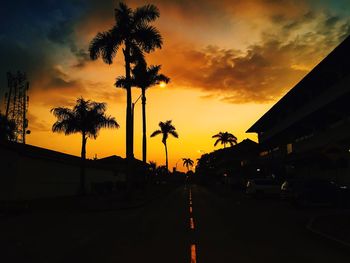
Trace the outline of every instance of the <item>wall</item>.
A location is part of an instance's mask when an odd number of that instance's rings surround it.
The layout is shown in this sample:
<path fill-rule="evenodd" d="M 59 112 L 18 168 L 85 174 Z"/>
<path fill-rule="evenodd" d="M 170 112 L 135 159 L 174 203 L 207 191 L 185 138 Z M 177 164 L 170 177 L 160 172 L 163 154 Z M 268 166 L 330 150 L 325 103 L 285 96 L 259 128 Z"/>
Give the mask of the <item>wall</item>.
<path fill-rule="evenodd" d="M 33 156 L 7 148 L 0 147 L 0 200 L 26 200 L 31 199 L 52 197 L 76 195 L 78 192 L 80 184 L 80 169 L 77 157 L 72 156 L 72 161 L 67 161 L 67 158 L 61 158 L 52 159 L 39 156 Z M 107 181 L 115 183 L 124 179 L 112 170 L 105 169 L 98 167 L 86 167 L 86 187 L 88 194 L 94 190 L 93 184 L 98 183 L 102 183 Z"/>

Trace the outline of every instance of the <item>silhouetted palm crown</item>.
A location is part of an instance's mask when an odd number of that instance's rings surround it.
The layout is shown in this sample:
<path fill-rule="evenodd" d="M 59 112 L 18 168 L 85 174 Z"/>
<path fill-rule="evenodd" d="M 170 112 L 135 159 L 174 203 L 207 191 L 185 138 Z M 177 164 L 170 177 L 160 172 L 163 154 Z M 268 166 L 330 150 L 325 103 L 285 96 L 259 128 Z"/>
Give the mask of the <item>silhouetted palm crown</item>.
<path fill-rule="evenodd" d="M 187 169 L 189 169 L 189 167 L 192 167 L 194 163 L 194 161 L 192 159 L 188 158 L 184 158 L 182 159 L 183 161 L 183 166 L 186 166 Z"/>
<path fill-rule="evenodd" d="M 161 70 L 161 65 L 152 65 L 149 67 L 143 62 L 139 63 L 138 62 L 132 71 L 133 76 L 130 81 L 131 85 L 132 86 L 141 88 L 146 89 L 155 85 L 157 85 L 163 82 L 167 83 L 171 80 L 168 77 L 162 74 L 159 74 L 160 68 Z M 118 87 L 124 88 L 126 85 L 126 78 L 123 76 L 121 76 L 117 78 L 115 85 Z"/>
<path fill-rule="evenodd" d="M 87 137 L 95 139 L 97 138 L 100 129 L 105 127 L 108 128 L 118 128 L 119 126 L 114 117 L 107 116 L 105 115 L 106 105 L 105 103 L 99 103 L 88 100 L 87 101 L 82 98 L 79 98 L 76 105 L 72 109 L 60 107 L 54 108 L 51 111 L 58 120 L 54 124 L 52 128 L 53 132 L 62 132 L 66 135 L 77 133 L 81 133 Z"/>
<path fill-rule="evenodd" d="M 153 137 L 159 134 L 161 134 L 163 135 L 162 140 L 163 144 L 166 144 L 166 141 L 170 134 L 176 138 L 178 138 L 178 133 L 176 132 L 176 128 L 171 124 L 171 120 L 169 120 L 165 122 L 160 122 L 159 124 L 160 130 L 158 130 L 154 131 L 151 135 L 151 137 Z"/>
<path fill-rule="evenodd" d="M 113 59 L 121 46 L 124 45 L 123 52 L 131 61 L 127 61 L 131 63 L 135 60 L 135 57 L 142 57 L 144 52 L 150 52 L 157 48 L 161 48 L 162 44 L 162 39 L 158 30 L 154 27 L 149 25 L 148 23 L 153 21 L 159 17 L 159 11 L 157 7 L 153 5 L 146 5 L 133 10 L 123 3 L 119 3 L 119 7 L 115 11 L 115 26 L 107 32 L 99 32 L 92 41 L 89 48 L 91 59 L 97 59 L 100 55 L 105 62 L 105 63 L 112 64 Z M 130 53 L 126 54 L 128 48 Z"/>
<path fill-rule="evenodd" d="M 217 138 L 217 140 L 215 142 L 214 146 L 216 146 L 219 142 L 224 145 L 225 148 L 227 143 L 231 145 L 230 146 L 237 144 L 237 139 L 233 134 L 226 132 L 220 132 L 217 134 L 212 136 L 212 138 Z"/>

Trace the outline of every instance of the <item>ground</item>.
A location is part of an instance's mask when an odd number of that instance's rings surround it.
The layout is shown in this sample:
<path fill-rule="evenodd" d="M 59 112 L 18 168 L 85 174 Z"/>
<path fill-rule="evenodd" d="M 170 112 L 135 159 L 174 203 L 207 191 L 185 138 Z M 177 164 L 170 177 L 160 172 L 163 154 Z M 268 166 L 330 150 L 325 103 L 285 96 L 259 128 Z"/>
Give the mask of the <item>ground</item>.
<path fill-rule="evenodd" d="M 350 262 L 350 249 L 311 233 L 306 227 L 309 219 L 324 211 L 317 209 L 297 209 L 275 199 L 256 200 L 239 193 L 234 193 L 224 197 L 216 192 L 200 186 L 179 186 L 162 197 L 154 200 L 146 205 L 138 208 L 110 211 L 56 211 L 36 212 L 0 219 L 0 243 L 2 250 L 0 262 L 54 262 L 150 262 L 154 263 L 163 262 L 191 262 L 191 244 L 196 246 L 196 262 L 237 262 L 241 263 L 268 262 L 294 262 Z M 192 214 L 190 210 L 190 191 L 192 195 Z M 193 218 L 193 229 L 191 229 L 190 218 Z"/>

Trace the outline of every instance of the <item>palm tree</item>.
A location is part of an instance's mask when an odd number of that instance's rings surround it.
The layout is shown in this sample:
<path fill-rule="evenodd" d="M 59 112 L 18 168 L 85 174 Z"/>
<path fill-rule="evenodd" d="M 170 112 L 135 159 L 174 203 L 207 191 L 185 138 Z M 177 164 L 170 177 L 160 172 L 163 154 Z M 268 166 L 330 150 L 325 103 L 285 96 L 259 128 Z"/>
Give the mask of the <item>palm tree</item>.
<path fill-rule="evenodd" d="M 178 138 L 178 132 L 177 134 L 176 129 L 171 123 L 173 121 L 169 120 L 165 121 L 167 122 L 159 122 L 159 125 L 160 129 L 153 132 L 150 137 L 153 137 L 159 134 L 162 134 L 162 143 L 163 143 L 165 147 L 166 161 L 166 168 L 168 172 L 168 159 L 167 140 L 170 133 L 173 137 Z"/>
<path fill-rule="evenodd" d="M 162 74 L 158 74 L 161 68 L 161 65 L 152 65 L 148 68 L 146 62 L 142 58 L 136 65 L 132 71 L 133 75 L 131 81 L 131 86 L 133 86 L 141 88 L 142 94 L 141 93 L 142 103 L 142 114 L 143 132 L 142 155 L 142 159 L 144 163 L 146 163 L 147 157 L 147 139 L 146 130 L 146 89 L 159 84 L 162 82 L 167 83 L 171 80 L 168 77 Z M 125 77 L 118 77 L 115 85 L 118 87 L 125 87 L 126 83 Z"/>
<path fill-rule="evenodd" d="M 16 123 L 12 120 L 10 120 L 6 117 L 7 116 L 0 113 L 0 141 L 14 141 L 16 138 Z"/>
<path fill-rule="evenodd" d="M 78 98 L 75 105 L 72 109 L 61 107 L 51 109 L 51 111 L 57 120 L 52 127 L 53 132 L 63 133 L 67 135 L 78 133 L 82 134 L 81 165 L 81 176 L 80 180 L 81 188 L 81 192 L 85 194 L 85 171 L 86 149 L 87 138 L 97 139 L 101 128 L 120 128 L 114 117 L 107 116 L 105 115 L 106 107 L 106 103 L 100 103 L 87 100 L 87 101 L 82 98 Z"/>
<path fill-rule="evenodd" d="M 99 32 L 91 42 L 89 47 L 90 57 L 94 60 L 101 56 L 104 62 L 108 64 L 112 64 L 113 59 L 117 53 L 120 47 L 122 47 L 125 63 L 125 87 L 127 94 L 126 123 L 126 154 L 129 164 L 134 157 L 133 152 L 133 132 L 132 109 L 131 78 L 131 64 L 135 63 L 136 57 L 143 57 L 143 52 L 149 53 L 156 48 L 162 48 L 162 38 L 158 30 L 149 24 L 151 22 L 157 19 L 160 15 L 157 7 L 153 5 L 147 5 L 137 8 L 134 10 L 130 8 L 124 3 L 121 2 L 115 10 L 115 25 L 109 30 L 105 32 Z"/>
<path fill-rule="evenodd" d="M 182 159 L 183 161 L 183 166 L 186 166 L 187 170 L 188 171 L 189 171 L 189 167 L 193 167 L 194 163 L 194 161 L 192 159 L 188 158 L 184 158 Z"/>
<path fill-rule="evenodd" d="M 232 146 L 236 144 L 237 144 L 237 139 L 233 134 L 226 132 L 219 132 L 219 133 L 212 136 L 212 138 L 217 138 L 217 140 L 215 142 L 214 146 L 216 146 L 219 142 L 224 145 L 224 149 L 225 148 L 227 143 L 229 143 L 231 147 Z"/>

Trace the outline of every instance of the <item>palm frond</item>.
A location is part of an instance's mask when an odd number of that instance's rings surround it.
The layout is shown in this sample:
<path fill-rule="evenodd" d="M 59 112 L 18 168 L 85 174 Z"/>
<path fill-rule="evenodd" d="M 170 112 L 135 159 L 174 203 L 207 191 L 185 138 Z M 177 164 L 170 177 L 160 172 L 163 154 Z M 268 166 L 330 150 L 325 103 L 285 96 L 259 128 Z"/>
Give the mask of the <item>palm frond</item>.
<path fill-rule="evenodd" d="M 154 27 L 149 25 L 143 25 L 137 28 L 136 29 L 134 33 L 133 31 L 133 38 L 137 44 L 141 49 L 147 53 L 151 52 L 152 51 L 156 48 L 161 48 L 163 43 L 162 38 L 159 31 Z"/>
<path fill-rule="evenodd" d="M 124 76 L 121 76 L 117 77 L 115 84 L 116 87 L 121 88 L 125 88 L 127 85 L 127 81 L 125 77 Z"/>
<path fill-rule="evenodd" d="M 129 23 L 132 16 L 133 10 L 130 8 L 124 3 L 123 2 L 119 2 L 118 6 L 119 7 L 114 10 L 115 18 L 115 20 L 117 24 L 127 25 Z"/>
<path fill-rule="evenodd" d="M 122 42 L 121 34 L 118 29 L 115 25 L 111 30 L 104 32 L 99 32 L 91 42 L 89 48 L 90 57 L 92 60 L 96 60 L 97 58 L 102 57 L 103 61 L 108 64 L 112 64 L 114 58 Z"/>
<path fill-rule="evenodd" d="M 150 4 L 137 8 L 134 12 L 134 23 L 137 25 L 149 22 L 151 22 L 157 19 L 160 15 L 159 9 L 154 5 Z"/>
<path fill-rule="evenodd" d="M 220 138 L 216 140 L 214 144 L 215 147 L 220 141 L 221 143 L 221 139 Z"/>
<path fill-rule="evenodd" d="M 74 115 L 73 111 L 71 109 L 62 107 L 58 107 L 56 108 L 52 108 L 50 111 L 54 116 L 60 120 L 62 120 L 70 118 Z"/>
<path fill-rule="evenodd" d="M 151 137 L 153 137 L 162 133 L 162 131 L 161 130 L 157 130 L 153 132 L 150 136 Z"/>
<path fill-rule="evenodd" d="M 179 136 L 177 132 L 173 130 L 169 131 L 170 134 L 176 138 L 180 137 Z"/>
<path fill-rule="evenodd" d="M 155 76 L 154 81 L 154 82 L 156 85 L 160 83 L 160 82 L 164 82 L 168 84 L 170 82 L 170 78 L 162 74 Z"/>

